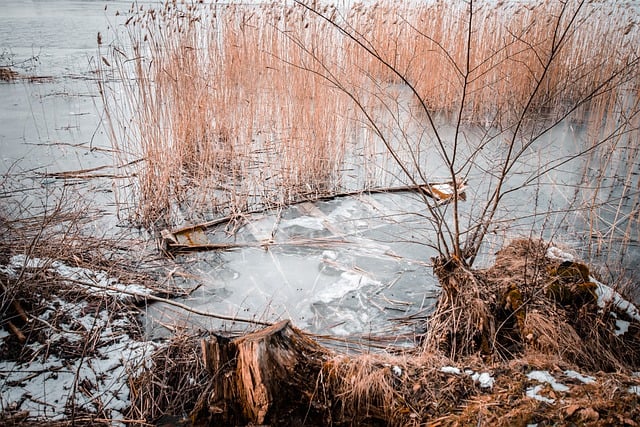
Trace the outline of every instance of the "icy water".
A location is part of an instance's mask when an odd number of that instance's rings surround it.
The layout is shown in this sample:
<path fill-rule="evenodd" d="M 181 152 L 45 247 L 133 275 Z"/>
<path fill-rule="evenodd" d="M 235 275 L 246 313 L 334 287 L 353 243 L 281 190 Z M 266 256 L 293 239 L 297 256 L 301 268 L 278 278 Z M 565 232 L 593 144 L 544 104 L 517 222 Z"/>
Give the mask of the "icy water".
<path fill-rule="evenodd" d="M 297 326 L 319 334 L 344 335 L 395 335 L 414 332 L 411 327 L 403 327 L 403 319 L 426 316 L 436 300 L 438 289 L 428 260 L 436 253 L 424 243 L 433 241 L 433 231 L 424 223 L 425 207 L 411 194 L 379 194 L 294 206 L 280 212 L 251 216 L 249 223 L 238 229 L 231 242 L 247 245 L 230 251 L 183 254 L 177 259 L 193 277 L 180 281 L 187 288 L 198 288 L 181 302 L 200 310 L 266 321 L 291 318 Z M 93 225 L 97 236 L 122 223 L 116 215 L 112 178 L 57 179 L 55 173 L 93 170 L 108 175 L 117 173 L 102 123 L 102 113 L 95 77 L 98 32 L 106 45 L 123 20 L 130 1 L 47 1 L 3 1 L 0 5 L 0 51 L 3 65 L 11 64 L 16 72 L 39 78 L 0 84 L 0 175 L 10 174 L 25 190 L 12 194 L 28 205 L 42 203 L 47 194 L 63 187 L 91 202 L 103 215 Z M 504 215 L 524 217 L 520 222 L 506 222 L 493 230 L 484 252 L 491 255 L 508 235 L 506 229 L 522 231 L 525 235 L 545 222 L 554 238 L 575 243 L 578 250 L 585 238 L 573 235 L 575 222 L 570 215 L 528 217 L 533 213 L 563 206 L 563 188 L 571 189 L 582 177 L 569 167 L 540 179 L 544 186 L 520 192 L 508 202 Z M 160 336 L 176 325 L 194 325 L 205 329 L 238 328 L 230 322 L 189 314 L 171 306 L 155 304 L 147 308 L 150 336 Z M 558 158 L 580 137 L 580 131 L 568 124 L 551 133 L 543 155 Z M 487 176 L 470 176 L 469 201 L 461 206 L 470 211 L 486 194 Z M 626 265 L 633 266 L 638 257 L 636 249 L 626 253 Z M 541 151 L 530 153 L 531 161 L 540 161 Z M 230 241 L 223 231 L 221 241 Z"/>

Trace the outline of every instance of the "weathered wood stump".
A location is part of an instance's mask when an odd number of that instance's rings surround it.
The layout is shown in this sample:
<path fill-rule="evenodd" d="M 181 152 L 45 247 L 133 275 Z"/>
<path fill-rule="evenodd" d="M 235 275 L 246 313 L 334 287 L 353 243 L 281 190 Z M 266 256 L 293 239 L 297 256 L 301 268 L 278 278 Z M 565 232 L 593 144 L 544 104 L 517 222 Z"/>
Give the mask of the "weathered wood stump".
<path fill-rule="evenodd" d="M 306 336 L 287 321 L 283 321 L 262 330 L 233 340 L 221 337 L 214 337 L 201 341 L 204 363 L 211 376 L 211 382 L 190 416 L 195 425 L 241 425 L 252 424 L 293 425 L 302 420 L 319 420 L 327 416 L 329 409 L 318 400 L 316 385 L 323 364 L 330 352 Z"/>

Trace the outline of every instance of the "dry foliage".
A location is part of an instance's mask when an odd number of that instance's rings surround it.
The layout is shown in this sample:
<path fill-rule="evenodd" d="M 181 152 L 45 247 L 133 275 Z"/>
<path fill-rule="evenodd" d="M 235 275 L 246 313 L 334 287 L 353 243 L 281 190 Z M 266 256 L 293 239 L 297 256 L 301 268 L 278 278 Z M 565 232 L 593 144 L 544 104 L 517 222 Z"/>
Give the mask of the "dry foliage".
<path fill-rule="evenodd" d="M 640 332 L 637 323 L 610 301 L 600 308 L 593 277 L 584 263 L 552 260 L 546 255 L 550 243 L 522 238 L 512 242 L 497 253 L 495 264 L 489 269 L 472 271 L 453 263 L 435 268 L 444 292 L 430 321 L 425 343 L 425 351 L 443 351 L 454 359 L 478 352 L 486 356 L 509 360 L 533 349 L 591 370 L 639 369 L 640 365 Z M 628 332 L 622 335 L 615 335 L 617 318 L 632 321 Z"/>
<path fill-rule="evenodd" d="M 142 339 L 143 329 L 137 320 L 139 299 L 118 293 L 115 286 L 109 290 L 109 284 L 117 282 L 119 286 L 132 284 L 169 295 L 175 291 L 160 280 L 140 251 L 143 242 L 116 236 L 96 236 L 94 231 L 85 227 L 92 219 L 92 213 L 63 192 L 58 200 L 51 194 L 53 205 L 47 205 L 41 212 L 34 206 L 25 207 L 21 202 L 7 198 L 0 211 L 0 327 L 9 333 L 0 340 L 0 360 L 16 362 L 14 374 L 21 372 L 21 365 L 42 364 L 41 371 L 26 371 L 23 376 L 25 383 L 48 373 L 55 380 L 62 366 L 73 374 L 73 389 L 66 389 L 67 401 L 41 403 L 55 408 L 64 406 L 66 413 L 55 414 L 57 418 L 67 416 L 64 421 L 53 421 L 44 413 L 19 409 L 29 398 L 40 405 L 39 399 L 53 393 L 43 383 L 41 394 L 23 396 L 21 401 L 3 400 L 0 415 L 1 425 L 111 425 L 111 412 L 107 407 L 110 397 L 96 394 L 104 384 L 93 384 L 103 381 L 118 391 L 127 380 L 126 375 L 115 377 L 115 366 L 108 372 L 97 372 L 98 368 L 91 365 L 91 358 L 102 357 L 104 350 L 121 339 L 132 344 Z M 3 391 L 17 385 L 7 380 L 2 385 Z M 91 288 L 93 282 L 108 289 Z M 90 401 L 77 396 L 93 396 Z M 97 374 L 93 379 L 87 372 Z"/>
<path fill-rule="evenodd" d="M 576 22 L 560 22 L 570 30 L 559 46 L 549 30 L 561 6 L 552 2 L 528 3 L 519 8 L 511 3 L 478 2 L 473 11 L 474 30 L 472 44 L 467 40 L 467 4 L 451 2 L 417 5 L 383 1 L 372 5 L 356 4 L 345 10 L 329 6 L 316 8 L 319 16 L 298 5 L 274 4 L 257 6 L 240 4 L 182 5 L 172 1 L 157 9 L 131 8 L 123 46 L 110 46 L 101 86 L 114 146 L 127 161 L 139 160 L 133 194 L 122 194 L 121 204 L 132 200 L 137 221 L 149 225 L 159 221 L 173 223 L 279 205 L 332 192 L 384 186 L 396 180 L 423 182 L 435 172 L 424 168 L 428 158 L 439 150 L 431 141 L 442 124 L 488 126 L 508 138 L 511 132 L 534 135 L 545 131 L 546 124 L 566 118 L 577 126 L 587 122 L 590 138 L 584 152 L 610 153 L 612 145 L 623 144 L 630 132 L 637 134 L 638 75 L 631 72 L 638 57 L 638 32 L 633 30 L 633 8 L 611 4 L 586 5 Z M 584 194 L 585 204 L 597 215 L 599 191 Z M 438 119 L 431 129 L 418 100 Z M 412 98 L 403 82 L 412 82 L 420 99 Z M 355 36 L 348 39 L 330 23 L 336 22 Z M 563 19 L 569 20 L 575 4 L 571 3 Z M 600 150 L 588 145 L 606 139 Z M 121 86 L 109 80 L 113 76 L 121 79 Z M 553 64 L 543 62 L 553 54 Z M 631 188 L 630 175 L 625 187 Z"/>

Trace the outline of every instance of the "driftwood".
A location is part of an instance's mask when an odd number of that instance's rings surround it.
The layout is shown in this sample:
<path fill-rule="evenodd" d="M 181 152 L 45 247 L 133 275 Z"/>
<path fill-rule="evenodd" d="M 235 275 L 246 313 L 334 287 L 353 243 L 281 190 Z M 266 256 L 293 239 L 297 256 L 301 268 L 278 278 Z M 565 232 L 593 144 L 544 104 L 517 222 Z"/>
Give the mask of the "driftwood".
<path fill-rule="evenodd" d="M 287 321 L 283 321 L 265 329 L 233 340 L 222 337 L 212 337 L 201 342 L 204 364 L 211 377 L 207 391 L 202 395 L 190 417 L 194 425 L 302 425 L 307 420 L 319 420 L 326 416 L 328 409 L 319 403 L 316 387 L 318 376 L 330 352 L 306 336 Z"/>
<path fill-rule="evenodd" d="M 206 233 L 207 229 L 231 222 L 238 218 L 234 214 L 194 225 L 189 225 L 171 230 L 165 229 L 161 231 L 160 246 L 166 252 L 196 251 L 203 250 L 226 250 L 249 246 L 266 247 L 276 245 L 273 241 L 249 243 L 226 243 L 210 242 Z M 306 203 L 310 203 L 366 194 L 396 193 L 403 192 L 419 192 L 439 203 L 446 203 L 450 202 L 455 193 L 459 200 L 466 200 L 466 182 L 457 183 L 457 187 L 454 191 L 454 185 L 452 181 L 440 181 L 425 184 L 372 189 L 365 191 L 356 191 L 333 194 L 324 196 L 316 195 L 305 197 L 289 205 L 300 205 Z M 288 245 L 294 245 L 298 244 L 305 245 L 310 242 L 301 241 L 282 243 Z M 266 209 L 247 212 L 247 214 L 264 213 Z"/>

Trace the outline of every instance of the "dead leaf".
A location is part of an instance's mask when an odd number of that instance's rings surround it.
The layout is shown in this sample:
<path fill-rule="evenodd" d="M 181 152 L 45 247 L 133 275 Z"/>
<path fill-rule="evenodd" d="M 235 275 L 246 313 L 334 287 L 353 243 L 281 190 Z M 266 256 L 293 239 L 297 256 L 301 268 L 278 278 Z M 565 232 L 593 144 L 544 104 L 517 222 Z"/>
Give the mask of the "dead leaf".
<path fill-rule="evenodd" d="M 585 408 L 580 410 L 578 414 L 581 420 L 588 421 L 597 421 L 599 418 L 599 413 L 592 408 Z"/>
<path fill-rule="evenodd" d="M 579 408 L 580 410 L 580 405 L 575 404 L 571 404 L 573 405 L 568 406 L 565 410 L 567 417 L 571 417 Z"/>

